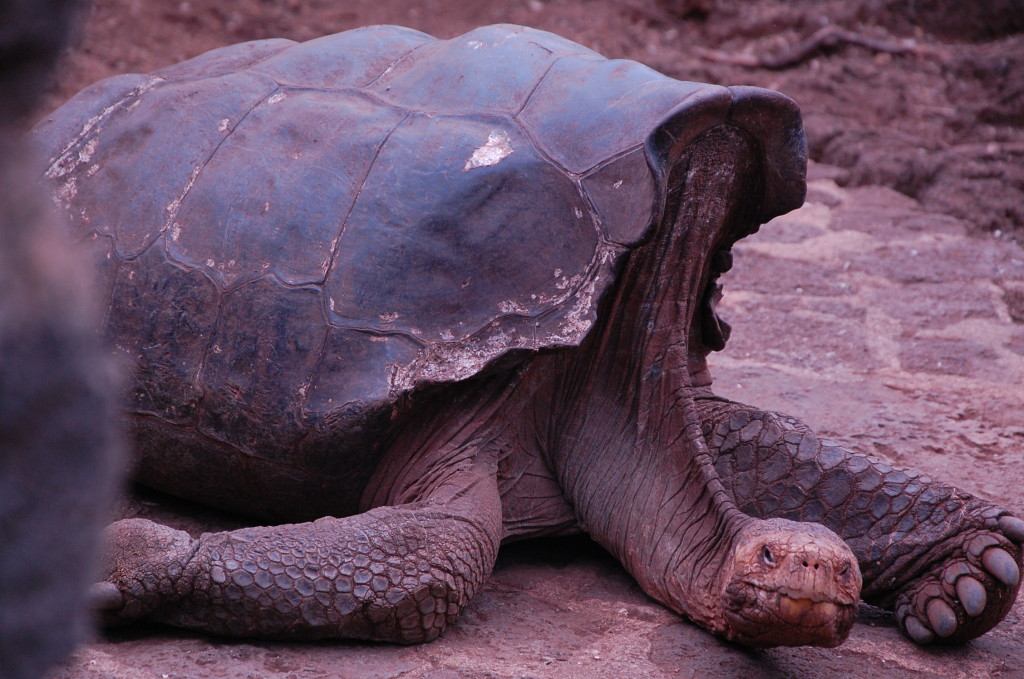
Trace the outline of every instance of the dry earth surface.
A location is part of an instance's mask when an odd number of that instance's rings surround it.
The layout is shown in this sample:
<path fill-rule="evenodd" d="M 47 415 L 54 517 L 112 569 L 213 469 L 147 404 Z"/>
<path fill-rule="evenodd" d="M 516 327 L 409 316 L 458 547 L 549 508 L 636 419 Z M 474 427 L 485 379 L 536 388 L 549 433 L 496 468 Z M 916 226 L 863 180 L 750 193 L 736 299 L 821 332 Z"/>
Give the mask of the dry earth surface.
<path fill-rule="evenodd" d="M 147 71 L 228 43 L 262 37 L 309 38 L 361 25 L 399 22 L 446 38 L 485 23 L 507 21 L 555 31 L 612 56 L 638 59 L 678 78 L 773 87 L 798 99 L 804 111 L 813 159 L 808 203 L 736 246 L 736 268 L 727 276 L 724 314 L 735 326 L 730 345 L 713 363 L 719 391 L 737 399 L 796 414 L 831 438 L 955 482 L 1024 516 L 1024 391 L 1024 181 L 1024 9 L 1021 2 L 963 3 L 965 14 L 942 10 L 942 1 L 784 2 L 559 0 L 518 2 L 265 0 L 160 2 L 140 0 L 98 0 L 49 100 L 54 106 L 94 79 L 122 72 Z M 544 677 L 1024 677 L 1024 601 L 990 635 L 960 647 L 919 649 L 902 639 L 889 615 L 866 607 L 848 642 L 838 649 L 744 650 L 709 636 L 647 599 L 615 562 L 584 538 L 520 544 L 504 549 L 485 589 L 443 639 L 417 648 L 351 643 L 285 644 L 223 640 L 153 627 L 124 630 L 85 647 L 51 674 L 51 679 L 351 677 L 426 679 Z M 163 497 L 145 495 L 126 502 L 120 514 L 154 517 L 193 531 L 236 526 L 238 520 L 191 508 Z M 796 49 L 826 26 L 837 27 L 821 50 Z M 733 63 L 766 56 L 781 62 L 762 69 Z"/>

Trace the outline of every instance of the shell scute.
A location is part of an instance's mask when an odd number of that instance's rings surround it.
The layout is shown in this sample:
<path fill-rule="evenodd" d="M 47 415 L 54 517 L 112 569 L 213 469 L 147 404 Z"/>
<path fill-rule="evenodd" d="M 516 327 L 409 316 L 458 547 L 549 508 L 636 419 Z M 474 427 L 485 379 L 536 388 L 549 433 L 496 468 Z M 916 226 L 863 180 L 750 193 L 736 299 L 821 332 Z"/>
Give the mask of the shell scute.
<path fill-rule="evenodd" d="M 637 62 L 606 59 L 595 54 L 565 57 L 554 64 L 517 118 L 541 148 L 558 163 L 572 173 L 582 174 L 609 159 L 641 145 L 667 114 L 683 105 L 694 94 L 716 89 L 728 99 L 727 90 L 703 84 L 684 82 L 668 78 Z"/>
<path fill-rule="evenodd" d="M 194 79 L 219 77 L 247 69 L 282 52 L 290 50 L 301 44 L 289 39 L 273 38 L 242 43 L 213 49 L 190 59 L 168 66 L 153 72 L 154 76 L 165 79 Z"/>
<path fill-rule="evenodd" d="M 266 78 L 242 72 L 199 81 L 162 81 L 117 111 L 79 140 L 69 152 L 75 161 L 53 179 L 73 185 L 69 190 L 57 193 L 75 223 L 80 224 L 79 214 L 89 215 L 91 229 L 114 235 L 120 257 L 135 257 L 152 244 L 160 234 L 172 226 L 181 203 L 207 163 L 230 132 L 221 121 L 237 119 L 276 88 L 276 84 Z"/>
<path fill-rule="evenodd" d="M 644 148 L 636 148 L 595 169 L 582 179 L 582 184 L 597 213 L 601 215 L 605 238 L 613 242 L 625 245 L 635 245 L 648 233 L 650 225 L 659 217 L 655 211 L 658 201 L 659 192 L 649 168 L 647 155 Z"/>
<path fill-rule="evenodd" d="M 118 269 L 106 324 L 106 333 L 138 368 L 131 374 L 127 398 L 129 408 L 136 412 L 154 415 L 177 424 L 195 423 L 202 392 L 197 378 L 217 317 L 219 292 L 211 281 L 199 271 L 184 269 L 168 261 L 163 251 L 162 242 L 158 241 L 138 258 L 122 262 Z M 153 298 L 161 299 L 161 304 L 153 304 Z"/>
<path fill-rule="evenodd" d="M 35 136 L 63 142 L 60 147 L 47 149 L 51 153 L 48 177 L 53 179 L 67 173 L 66 161 L 71 159 L 71 151 L 77 152 L 81 147 L 80 140 L 99 126 L 114 112 L 123 108 L 135 100 L 140 92 L 156 79 L 149 75 L 137 74 L 124 74 L 105 79 L 91 85 L 75 95 L 60 109 L 61 115 L 50 115 L 41 120 L 35 128 Z"/>
<path fill-rule="evenodd" d="M 230 445 L 250 456 L 272 460 L 288 459 L 303 433 L 300 418 L 301 403 L 323 351 L 327 330 L 321 289 L 316 287 L 288 287 L 268 276 L 242 285 L 222 296 L 221 318 L 213 334 L 198 379 L 205 396 L 198 426 L 201 433 Z"/>
<path fill-rule="evenodd" d="M 334 413 L 351 412 L 360 414 L 368 408 L 388 407 L 392 399 L 387 382 L 379 379 L 379 366 L 394 366 L 411 362 L 422 349 L 422 343 L 405 336 L 334 327 L 329 332 L 323 357 L 316 368 L 304 402 L 304 418 L 312 425 Z M 359 421 L 353 421 L 350 427 L 358 429 Z M 336 424 L 331 424 L 328 429 L 334 428 Z"/>
<path fill-rule="evenodd" d="M 394 131 L 376 159 L 338 245 L 338 255 L 325 284 L 333 322 L 337 325 L 403 333 L 431 342 L 462 342 L 504 315 L 534 316 L 559 306 L 579 283 L 566 287 L 564 278 L 585 273 L 596 256 L 599 232 L 576 185 L 556 167 L 538 155 L 527 137 L 508 118 L 460 117 L 413 115 Z M 467 167 L 467 162 L 497 131 L 507 137 L 508 155 L 490 165 Z"/>
<path fill-rule="evenodd" d="M 311 88 L 337 89 L 364 86 L 380 76 L 395 62 L 424 43 L 434 42 L 433 38 L 416 30 L 394 26 L 377 26 L 348 31 L 318 38 L 296 45 L 254 66 L 253 71 L 266 74 L 282 85 Z"/>
<path fill-rule="evenodd" d="M 402 112 L 372 102 L 357 93 L 283 90 L 284 97 L 273 103 L 265 99 L 240 121 L 207 164 L 177 209 L 169 235 L 169 252 L 173 258 L 188 265 L 203 267 L 225 287 L 269 273 L 292 285 L 323 282 L 350 209 L 382 141 L 404 117 Z"/>
<path fill-rule="evenodd" d="M 382 100 L 400 107 L 421 112 L 460 115 L 472 113 L 490 113 L 514 115 L 520 111 L 538 83 L 558 59 L 569 54 L 596 54 L 577 44 L 555 35 L 515 26 L 498 25 L 479 28 L 452 40 L 432 42 L 420 48 L 412 57 L 401 60 L 367 89 Z"/>

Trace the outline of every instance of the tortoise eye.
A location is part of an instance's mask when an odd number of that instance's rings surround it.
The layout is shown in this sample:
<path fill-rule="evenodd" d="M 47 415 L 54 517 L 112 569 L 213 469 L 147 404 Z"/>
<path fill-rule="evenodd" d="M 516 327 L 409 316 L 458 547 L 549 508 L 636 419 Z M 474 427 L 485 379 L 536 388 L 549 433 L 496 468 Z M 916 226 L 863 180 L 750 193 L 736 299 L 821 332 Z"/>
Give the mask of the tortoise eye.
<path fill-rule="evenodd" d="M 776 562 L 768 546 L 764 545 L 762 552 L 762 559 L 767 565 L 774 566 Z"/>

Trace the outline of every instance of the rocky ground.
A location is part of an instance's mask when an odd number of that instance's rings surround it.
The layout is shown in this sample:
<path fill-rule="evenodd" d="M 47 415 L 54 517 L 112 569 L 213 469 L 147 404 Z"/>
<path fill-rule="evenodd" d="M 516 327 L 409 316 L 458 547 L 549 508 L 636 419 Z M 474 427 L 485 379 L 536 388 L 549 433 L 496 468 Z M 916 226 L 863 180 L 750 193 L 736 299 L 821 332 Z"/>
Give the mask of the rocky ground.
<path fill-rule="evenodd" d="M 763 2 L 749 7 L 728 1 L 608 1 L 450 2 L 244 0 L 230 5 L 204 0 L 175 3 L 99 0 L 50 100 L 55 104 L 91 80 L 117 72 L 149 70 L 238 39 L 276 36 L 303 39 L 367 23 L 404 23 L 446 37 L 483 23 L 511 20 L 562 33 L 610 55 L 639 59 L 680 78 L 772 86 L 796 97 L 804 109 L 814 162 L 807 204 L 736 246 L 736 267 L 725 279 L 724 315 L 735 327 L 729 346 L 713 363 L 718 390 L 736 399 L 796 414 L 829 437 L 957 483 L 1024 516 L 1024 392 L 1024 250 L 1017 243 L 1024 233 L 1024 46 L 1020 2 L 986 4 L 991 14 L 1008 5 L 1016 14 L 947 16 L 932 2 Z M 838 649 L 744 650 L 712 638 L 648 600 L 615 563 L 585 539 L 526 543 L 503 550 L 493 577 L 453 629 L 437 642 L 410 648 L 352 643 L 294 644 L 230 642 L 156 628 L 129 629 L 89 645 L 52 673 L 51 679 L 166 677 L 366 677 L 422 679 L 544 677 L 1024 677 L 1024 602 L 991 634 L 961 647 L 919 650 L 898 635 L 890 616 L 866 607 L 848 642 Z M 230 525 L 231 519 L 188 511 L 164 498 L 146 496 L 126 504 L 125 513 L 159 517 L 193 530 Z M 799 46 L 827 25 L 838 27 L 829 45 L 801 55 Z M 794 63 L 750 68 L 760 54 Z"/>

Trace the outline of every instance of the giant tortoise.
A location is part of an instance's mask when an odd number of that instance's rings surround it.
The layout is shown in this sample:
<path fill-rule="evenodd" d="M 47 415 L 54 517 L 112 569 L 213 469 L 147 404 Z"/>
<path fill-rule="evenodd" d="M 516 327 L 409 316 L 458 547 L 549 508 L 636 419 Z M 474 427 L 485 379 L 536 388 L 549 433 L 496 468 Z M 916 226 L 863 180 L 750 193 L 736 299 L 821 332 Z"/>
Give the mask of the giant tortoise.
<path fill-rule="evenodd" d="M 154 488 L 251 516 L 289 523 L 192 537 L 144 519 L 123 520 L 109 528 L 110 568 L 94 594 L 109 624 L 145 619 L 227 635 L 298 639 L 348 637 L 409 643 L 430 640 L 455 620 L 488 575 L 503 541 L 583 531 L 611 552 L 653 598 L 716 634 L 753 646 L 842 643 L 863 599 L 894 610 L 901 629 L 918 643 L 975 638 L 1006 616 L 1018 590 L 1024 522 L 995 506 L 920 475 L 821 441 L 798 420 L 715 397 L 704 357 L 725 345 L 729 329 L 715 311 L 733 242 L 804 201 L 805 142 L 797 106 L 777 92 L 676 81 L 633 61 L 611 60 L 551 33 L 501 24 L 443 41 L 399 27 L 370 27 L 308 41 L 264 40 L 222 48 L 148 75 L 119 75 L 85 90 L 40 124 L 34 135 L 52 159 L 46 174 L 80 241 L 93 252 L 106 307 L 105 332 L 136 370 L 125 398 L 139 481 Z"/>

